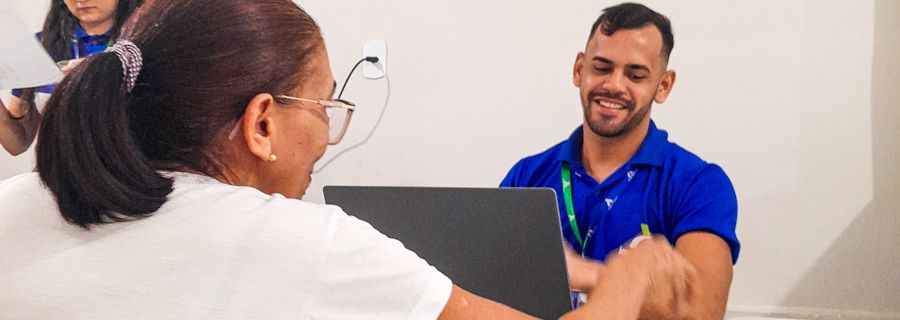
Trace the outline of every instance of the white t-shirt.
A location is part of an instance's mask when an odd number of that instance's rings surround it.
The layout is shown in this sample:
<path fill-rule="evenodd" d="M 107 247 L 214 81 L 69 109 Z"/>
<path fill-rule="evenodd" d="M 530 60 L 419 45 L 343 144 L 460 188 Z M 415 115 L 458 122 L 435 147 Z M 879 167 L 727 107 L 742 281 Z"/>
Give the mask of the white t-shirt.
<path fill-rule="evenodd" d="M 0 182 L 0 319 L 407 319 L 436 319 L 448 301 L 452 286 L 449 279 L 394 239 L 387 238 L 367 223 L 347 215 L 339 207 L 314 204 L 263 193 L 253 188 L 227 185 L 205 176 L 173 172 L 176 183 L 167 203 L 148 219 L 97 226 L 87 232 L 64 221 L 50 192 L 43 187 L 36 173 L 27 173 Z"/>

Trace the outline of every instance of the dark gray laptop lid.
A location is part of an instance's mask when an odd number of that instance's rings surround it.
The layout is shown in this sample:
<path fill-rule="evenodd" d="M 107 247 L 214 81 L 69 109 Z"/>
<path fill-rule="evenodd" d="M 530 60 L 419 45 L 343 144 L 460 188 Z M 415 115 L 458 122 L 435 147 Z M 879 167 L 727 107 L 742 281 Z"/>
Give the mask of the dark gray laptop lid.
<path fill-rule="evenodd" d="M 446 275 L 457 285 L 471 292 L 542 318 L 555 318 L 571 310 L 556 196 L 552 189 L 496 188 L 367 187 L 345 186 L 325 186 L 324 193 L 326 202 L 342 207 L 345 212 L 371 224 L 382 233 L 401 242 Z"/>

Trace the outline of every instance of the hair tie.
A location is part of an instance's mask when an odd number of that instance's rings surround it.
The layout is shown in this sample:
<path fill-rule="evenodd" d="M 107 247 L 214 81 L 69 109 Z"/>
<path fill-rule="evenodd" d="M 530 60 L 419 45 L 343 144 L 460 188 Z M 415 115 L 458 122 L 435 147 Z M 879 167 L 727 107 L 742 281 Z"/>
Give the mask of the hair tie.
<path fill-rule="evenodd" d="M 114 52 L 122 64 L 124 80 L 126 85 L 126 93 L 130 93 L 134 88 L 143 64 L 142 54 L 139 48 L 133 43 L 127 40 L 119 40 L 112 46 L 106 49 L 106 52 Z"/>

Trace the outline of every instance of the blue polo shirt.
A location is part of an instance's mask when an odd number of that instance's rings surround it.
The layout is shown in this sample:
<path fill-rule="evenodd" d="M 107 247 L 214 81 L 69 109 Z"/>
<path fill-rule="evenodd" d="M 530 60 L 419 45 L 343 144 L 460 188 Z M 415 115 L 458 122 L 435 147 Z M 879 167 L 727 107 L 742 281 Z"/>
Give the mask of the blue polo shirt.
<path fill-rule="evenodd" d="M 97 35 L 90 35 L 85 32 L 81 26 L 76 23 L 75 34 L 76 43 L 71 45 L 70 49 L 73 59 L 76 57 L 83 58 L 102 52 L 108 47 L 109 43 L 112 39 L 112 29 L 103 34 Z M 55 88 L 57 84 L 52 84 L 46 86 L 38 87 L 36 92 L 48 93 L 49 95 Z M 22 93 L 21 89 L 13 89 L 11 94 L 17 97 L 21 97 Z M 41 38 L 41 33 L 38 33 L 36 36 L 39 42 Z"/>
<path fill-rule="evenodd" d="M 741 248 L 735 232 L 738 208 L 736 197 L 731 181 L 719 166 L 707 162 L 668 140 L 668 135 L 651 121 L 648 133 L 640 148 L 628 162 L 600 183 L 589 175 L 581 162 L 583 130 L 580 125 L 568 139 L 539 154 L 525 158 L 516 163 L 501 183 L 501 187 L 547 187 L 555 189 L 558 199 L 561 227 L 565 238 L 580 254 L 603 261 L 608 254 L 641 233 L 641 224 L 647 224 L 652 233 L 665 235 L 673 245 L 680 236 L 693 231 L 709 232 L 722 238 L 729 246 L 734 264 Z M 586 242 L 583 250 L 579 246 L 569 222 L 563 196 L 561 167 L 563 162 L 569 163 L 572 176 L 573 207 L 581 236 Z"/>

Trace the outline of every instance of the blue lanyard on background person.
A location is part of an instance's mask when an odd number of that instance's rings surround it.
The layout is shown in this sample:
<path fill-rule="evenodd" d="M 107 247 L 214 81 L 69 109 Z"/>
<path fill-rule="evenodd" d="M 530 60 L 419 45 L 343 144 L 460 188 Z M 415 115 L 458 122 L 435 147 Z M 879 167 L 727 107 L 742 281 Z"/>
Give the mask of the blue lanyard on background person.
<path fill-rule="evenodd" d="M 77 32 L 73 32 L 72 36 L 72 44 L 73 54 L 73 59 L 79 59 L 80 57 L 80 49 Z"/>
<path fill-rule="evenodd" d="M 591 226 L 592 223 L 588 225 L 587 235 L 586 233 L 583 239 L 578 224 L 574 210 L 574 205 L 572 187 L 572 175 L 569 163 L 564 161 L 561 163 L 561 174 L 564 203 L 568 220 L 576 240 L 581 248 L 581 253 L 583 257 L 586 255 L 585 251 L 589 239 L 594 231 Z M 636 169 L 629 169 L 626 174 L 626 182 L 619 187 L 613 190 L 609 193 L 610 197 L 605 198 L 604 201 L 607 206 L 607 212 L 610 212 L 621 194 L 626 190 L 628 185 L 633 179 L 636 174 Z"/>
<path fill-rule="evenodd" d="M 72 40 L 73 60 L 81 58 L 81 46 L 79 41 L 79 37 L 77 32 L 73 32 L 72 36 Z M 112 37 L 108 37 L 110 38 L 106 41 L 106 48 L 110 47 L 113 43 Z M 88 39 L 89 39 L 93 36 L 87 35 Z"/>

